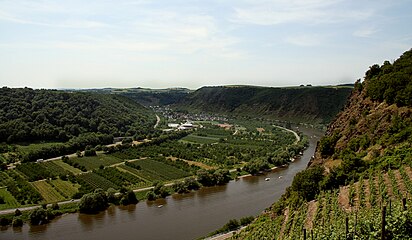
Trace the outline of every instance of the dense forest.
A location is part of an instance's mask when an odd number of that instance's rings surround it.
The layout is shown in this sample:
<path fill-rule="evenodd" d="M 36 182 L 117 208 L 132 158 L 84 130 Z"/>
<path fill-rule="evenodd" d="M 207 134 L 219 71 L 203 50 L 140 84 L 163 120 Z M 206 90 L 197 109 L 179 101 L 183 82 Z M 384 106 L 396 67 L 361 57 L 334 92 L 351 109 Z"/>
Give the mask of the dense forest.
<path fill-rule="evenodd" d="M 115 94 L 125 96 L 145 106 L 161 106 L 173 104 L 179 102 L 189 94 L 193 91 L 186 88 L 178 88 L 156 89 L 143 88 L 137 87 L 139 88 L 126 88 L 122 89 L 114 88 L 92 89 L 77 90 L 75 91 L 88 92 L 110 94 Z"/>
<path fill-rule="evenodd" d="M 66 141 L 81 134 L 91 132 L 105 134 L 109 134 L 115 136 L 133 136 L 149 129 L 154 125 L 155 119 L 154 115 L 148 110 L 142 106 L 127 98 L 119 95 L 82 93 L 78 92 L 67 92 L 52 90 L 35 90 L 28 88 L 23 88 L 15 89 L 4 87 L 0 89 L 0 142 L 6 142 L 10 143 L 40 141 L 49 140 Z"/>
<path fill-rule="evenodd" d="M 320 140 L 314 158 L 310 163 L 309 168 L 297 174 L 292 183 L 280 200 L 273 205 L 267 213 L 262 215 L 235 239 L 261 239 L 265 238 L 286 239 L 302 238 L 302 229 L 306 228 L 318 239 L 377 239 L 378 235 L 388 239 L 412 239 L 412 215 L 410 211 L 411 199 L 406 198 L 412 192 L 412 110 L 411 106 L 412 86 L 412 50 L 404 53 L 399 59 L 392 63 L 385 61 L 382 66 L 374 65 L 366 72 L 364 81 L 356 83 L 349 100 L 344 109 L 329 126 L 325 136 Z M 385 206 L 389 207 L 389 213 L 384 210 Z M 385 215 L 386 223 L 382 220 Z"/>
<path fill-rule="evenodd" d="M 329 123 L 334 117 L 343 107 L 352 89 L 351 86 L 321 87 L 304 86 L 292 88 L 277 88 L 246 86 L 223 86 L 219 87 L 203 87 L 188 95 L 178 103 L 173 106 L 183 111 L 198 112 L 208 112 L 224 114 L 235 116 L 259 116 L 265 118 L 284 120 L 296 122 Z"/>

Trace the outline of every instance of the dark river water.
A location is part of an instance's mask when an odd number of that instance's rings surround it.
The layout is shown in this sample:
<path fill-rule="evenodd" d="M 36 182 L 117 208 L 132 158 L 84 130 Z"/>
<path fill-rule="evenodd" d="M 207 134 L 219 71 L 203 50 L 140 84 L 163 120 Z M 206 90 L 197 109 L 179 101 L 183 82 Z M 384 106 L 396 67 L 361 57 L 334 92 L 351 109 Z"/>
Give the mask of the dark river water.
<path fill-rule="evenodd" d="M 280 168 L 261 176 L 247 177 L 231 182 L 224 186 L 204 188 L 198 191 L 182 195 L 173 195 L 162 201 L 152 203 L 141 202 L 134 206 L 120 207 L 111 207 L 107 210 L 96 215 L 74 214 L 68 214 L 57 218 L 49 224 L 40 226 L 31 226 L 26 224 L 21 228 L 8 228 L 0 231 L 0 239 L 85 239 L 89 240 L 94 239 L 130 239 L 159 240 L 164 239 L 173 240 L 197 239 L 221 227 L 231 219 L 237 219 L 247 216 L 256 216 L 278 199 L 290 184 L 296 173 L 306 168 L 308 162 L 314 153 L 317 141 L 322 134 L 319 130 L 301 128 L 300 130 L 310 137 L 310 147 L 304 151 L 303 156 L 285 168 Z M 269 177 L 269 181 L 264 180 Z M 164 206 L 159 208 L 159 204 Z"/>

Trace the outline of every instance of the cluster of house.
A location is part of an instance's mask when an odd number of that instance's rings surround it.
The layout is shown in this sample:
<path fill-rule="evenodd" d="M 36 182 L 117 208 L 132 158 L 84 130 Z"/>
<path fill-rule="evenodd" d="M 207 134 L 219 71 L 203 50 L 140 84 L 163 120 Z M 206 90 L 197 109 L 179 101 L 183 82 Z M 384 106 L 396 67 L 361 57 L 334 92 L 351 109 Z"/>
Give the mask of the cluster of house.
<path fill-rule="evenodd" d="M 227 121 L 227 117 L 217 116 L 205 113 L 195 113 L 181 112 L 175 111 L 172 109 L 166 106 L 165 107 L 161 106 L 150 106 L 150 108 L 157 112 L 161 114 L 167 119 L 173 121 L 173 120 L 184 119 L 190 119 L 194 121 Z"/>
<path fill-rule="evenodd" d="M 187 122 L 182 124 L 170 123 L 169 122 L 168 127 L 172 129 L 183 130 L 189 130 L 197 127 L 197 125 L 194 125 L 192 122 L 188 121 Z"/>

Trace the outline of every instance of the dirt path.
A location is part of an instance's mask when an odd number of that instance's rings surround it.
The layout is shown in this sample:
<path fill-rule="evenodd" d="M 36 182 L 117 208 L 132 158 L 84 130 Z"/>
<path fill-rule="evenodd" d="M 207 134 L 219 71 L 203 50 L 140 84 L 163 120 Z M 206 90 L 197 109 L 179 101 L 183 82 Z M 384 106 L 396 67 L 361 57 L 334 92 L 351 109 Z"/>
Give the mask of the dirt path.
<path fill-rule="evenodd" d="M 398 187 L 401 192 L 403 197 L 405 197 L 407 195 L 408 191 L 403 180 L 401 175 L 399 171 L 399 170 L 395 171 L 394 170 L 395 177 L 398 184 Z"/>
<path fill-rule="evenodd" d="M 177 161 L 175 160 L 179 159 L 186 162 L 190 165 L 198 166 L 199 167 L 207 170 L 216 169 L 217 167 L 210 166 L 204 163 L 200 162 L 193 161 L 189 160 L 182 159 L 174 157 L 168 157 L 166 158 L 172 161 Z"/>
<path fill-rule="evenodd" d="M 387 173 L 385 175 L 384 173 L 383 180 L 384 178 L 384 183 L 385 183 L 388 194 L 388 195 L 390 198 L 394 198 L 395 196 L 393 191 L 392 184 L 389 177 Z"/>
<path fill-rule="evenodd" d="M 340 190 L 338 196 L 338 202 L 341 207 L 344 211 L 349 212 L 353 209 L 352 208 L 349 201 L 349 186 L 342 186 L 344 187 L 340 187 Z"/>
<path fill-rule="evenodd" d="M 157 128 L 159 124 L 161 119 L 160 118 L 156 113 L 156 122 L 154 126 L 154 130 L 155 129 Z"/>
<path fill-rule="evenodd" d="M 364 199 L 366 207 L 369 208 L 371 208 L 370 197 L 370 192 L 369 181 L 368 179 L 364 179 L 364 187 L 365 199 Z"/>
<path fill-rule="evenodd" d="M 296 144 L 301 140 L 299 135 L 294 131 L 280 126 L 274 125 L 273 126 L 292 133 L 295 135 L 296 141 L 293 143 Z"/>
<path fill-rule="evenodd" d="M 286 225 L 288 221 L 289 217 L 289 208 L 286 208 L 284 212 L 284 216 L 285 216 L 284 220 L 282 224 L 282 226 L 280 230 L 279 237 L 277 238 L 282 239 Z"/>
<path fill-rule="evenodd" d="M 308 207 L 306 219 L 304 224 L 305 228 L 305 229 L 310 230 L 313 228 L 313 224 L 315 215 L 318 207 L 318 202 L 314 200 L 308 203 Z"/>

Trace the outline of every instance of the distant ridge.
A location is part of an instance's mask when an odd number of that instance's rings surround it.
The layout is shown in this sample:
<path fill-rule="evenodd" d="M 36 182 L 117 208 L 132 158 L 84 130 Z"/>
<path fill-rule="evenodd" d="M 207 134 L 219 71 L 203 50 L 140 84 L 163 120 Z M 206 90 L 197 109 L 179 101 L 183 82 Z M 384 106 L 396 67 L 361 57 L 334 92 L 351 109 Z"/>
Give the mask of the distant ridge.
<path fill-rule="evenodd" d="M 296 122 L 309 122 L 323 124 L 330 122 L 339 111 L 343 108 L 352 88 L 347 86 L 336 86 L 318 87 L 314 86 L 292 87 L 286 87 L 282 88 L 253 86 L 237 85 L 228 85 L 226 86 L 213 86 L 203 87 L 189 94 L 179 102 L 173 105 L 175 107 L 181 110 L 200 112 L 209 112 L 233 115 L 238 116 L 251 116 L 268 118 L 284 120 Z"/>

